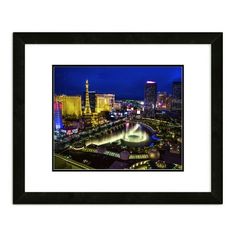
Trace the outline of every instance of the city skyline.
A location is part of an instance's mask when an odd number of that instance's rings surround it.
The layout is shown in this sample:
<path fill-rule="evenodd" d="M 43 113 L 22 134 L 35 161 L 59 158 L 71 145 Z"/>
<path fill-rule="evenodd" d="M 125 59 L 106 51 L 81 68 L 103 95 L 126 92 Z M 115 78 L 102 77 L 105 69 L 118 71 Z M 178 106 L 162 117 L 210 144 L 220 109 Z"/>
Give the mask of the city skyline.
<path fill-rule="evenodd" d="M 90 87 L 89 90 L 92 91 L 94 90 L 98 93 L 111 93 L 115 94 L 117 99 L 129 99 L 144 100 L 144 92 L 142 88 L 147 81 L 155 81 L 158 87 L 158 91 L 164 91 L 172 95 L 172 86 L 173 82 L 182 82 L 183 68 L 182 66 L 54 66 L 54 84 L 55 94 L 58 95 L 63 94 L 72 96 L 79 95 L 83 96 L 85 90 L 84 85 L 86 80 L 89 80 Z M 128 79 L 130 83 L 126 83 Z"/>
<path fill-rule="evenodd" d="M 58 170 L 66 169 L 87 170 L 116 170 L 120 169 L 127 170 L 158 170 L 162 169 L 175 170 L 183 170 L 182 145 L 182 100 L 183 66 L 53 66 L 54 86 L 54 120 L 53 124 L 54 134 L 54 168 Z"/>

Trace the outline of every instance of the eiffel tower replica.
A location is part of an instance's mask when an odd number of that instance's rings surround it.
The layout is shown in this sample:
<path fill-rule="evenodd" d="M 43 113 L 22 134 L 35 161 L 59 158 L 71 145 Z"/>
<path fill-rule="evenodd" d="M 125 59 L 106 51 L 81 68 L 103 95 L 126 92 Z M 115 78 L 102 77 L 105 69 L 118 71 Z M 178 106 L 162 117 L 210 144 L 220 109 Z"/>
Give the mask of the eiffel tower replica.
<path fill-rule="evenodd" d="M 86 82 L 85 88 L 86 86 L 85 102 L 84 114 L 83 115 L 86 127 L 87 126 L 92 126 L 93 124 L 93 112 L 92 114 L 90 105 L 89 92 L 89 83 L 87 79 Z"/>
<path fill-rule="evenodd" d="M 85 104 L 84 115 L 91 115 L 92 114 L 90 106 L 89 93 L 89 84 L 87 79 L 86 81 L 86 91 Z"/>

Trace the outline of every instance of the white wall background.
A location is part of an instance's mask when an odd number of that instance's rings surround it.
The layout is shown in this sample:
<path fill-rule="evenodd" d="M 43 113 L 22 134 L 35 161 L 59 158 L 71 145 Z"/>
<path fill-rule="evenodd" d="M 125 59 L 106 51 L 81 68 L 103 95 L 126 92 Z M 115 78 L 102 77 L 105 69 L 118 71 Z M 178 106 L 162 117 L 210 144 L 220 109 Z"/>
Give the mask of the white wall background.
<path fill-rule="evenodd" d="M 1 166 L 0 175 L 0 234 L 5 236 L 12 235 L 41 235 L 97 235 L 173 235 L 212 235 L 217 236 L 227 233 L 233 236 L 236 232 L 235 225 L 236 195 L 235 184 L 236 174 L 235 170 L 236 162 L 234 147 L 235 143 L 235 107 L 234 103 L 236 82 L 235 73 L 236 34 L 234 21 L 236 20 L 234 1 L 205 0 L 191 1 L 183 0 L 173 1 L 167 0 L 163 1 L 151 0 L 141 1 L 121 0 L 117 1 L 101 0 L 89 0 L 85 1 L 73 0 L 62 1 L 58 0 L 54 1 L 44 0 L 39 1 L 25 0 L 9 0 L 0 2 L 0 94 L 1 108 L 0 119 L 1 125 L 0 146 L 1 150 L 0 159 Z M 224 97 L 225 124 L 224 129 L 226 134 L 224 142 L 224 205 L 214 206 L 196 205 L 176 206 L 168 205 L 146 206 L 84 206 L 70 205 L 52 206 L 41 205 L 18 206 L 12 204 L 12 35 L 14 31 L 30 32 L 39 31 L 45 32 L 60 31 L 95 31 L 110 32 L 114 31 L 165 32 L 224 31 Z"/>

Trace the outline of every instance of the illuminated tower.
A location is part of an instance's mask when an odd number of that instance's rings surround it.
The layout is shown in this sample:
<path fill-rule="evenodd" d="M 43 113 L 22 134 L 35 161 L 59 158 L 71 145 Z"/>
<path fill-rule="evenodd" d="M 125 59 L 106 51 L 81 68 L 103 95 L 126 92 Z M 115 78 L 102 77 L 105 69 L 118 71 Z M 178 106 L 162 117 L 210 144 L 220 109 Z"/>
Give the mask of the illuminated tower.
<path fill-rule="evenodd" d="M 86 81 L 86 90 L 85 103 L 85 107 L 84 114 L 91 114 L 91 111 L 89 97 L 89 84 L 87 79 Z"/>
<path fill-rule="evenodd" d="M 96 91 L 91 91 L 87 92 L 89 93 L 89 99 L 91 111 L 92 113 L 95 112 L 96 100 Z M 85 106 L 86 91 L 85 90 L 83 96 L 84 106 Z"/>
<path fill-rule="evenodd" d="M 60 102 L 54 101 L 54 128 L 57 130 L 62 128 L 63 127 L 62 118 L 62 103 Z"/>

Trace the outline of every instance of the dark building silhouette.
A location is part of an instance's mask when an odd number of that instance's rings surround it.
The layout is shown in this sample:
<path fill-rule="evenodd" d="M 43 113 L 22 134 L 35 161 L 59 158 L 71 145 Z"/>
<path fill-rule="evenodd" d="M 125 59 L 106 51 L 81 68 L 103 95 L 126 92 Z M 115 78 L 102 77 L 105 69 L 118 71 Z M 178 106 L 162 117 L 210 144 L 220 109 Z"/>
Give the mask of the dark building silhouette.
<path fill-rule="evenodd" d="M 182 96 L 181 91 L 182 93 L 181 89 L 182 85 L 181 86 L 181 82 L 173 82 L 172 91 L 173 95 L 172 106 L 172 110 L 175 111 L 179 111 L 181 110 L 181 106 L 182 102 L 181 100 Z"/>
<path fill-rule="evenodd" d="M 157 96 L 157 86 L 156 82 L 152 81 L 147 81 L 145 85 L 144 94 L 144 115 L 148 117 L 154 117 L 155 115 L 156 106 Z"/>
<path fill-rule="evenodd" d="M 181 82 L 173 82 L 173 87 L 172 88 L 173 94 L 173 98 L 176 99 L 181 99 Z"/>

